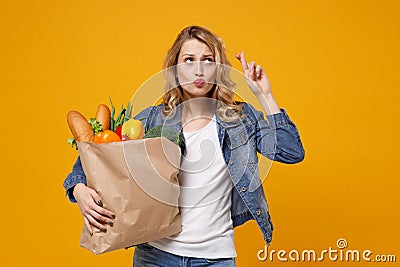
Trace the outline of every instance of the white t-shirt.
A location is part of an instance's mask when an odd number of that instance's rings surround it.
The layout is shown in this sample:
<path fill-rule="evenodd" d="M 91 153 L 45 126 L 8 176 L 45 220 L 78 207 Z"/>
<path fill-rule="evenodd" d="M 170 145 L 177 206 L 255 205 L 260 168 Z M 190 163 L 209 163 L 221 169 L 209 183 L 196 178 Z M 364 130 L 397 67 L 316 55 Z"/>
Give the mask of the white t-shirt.
<path fill-rule="evenodd" d="M 219 143 L 217 131 L 215 115 L 205 127 L 193 132 L 184 132 L 187 153 L 181 164 L 181 170 L 178 176 L 181 188 L 179 203 L 182 222 L 182 232 L 156 241 L 149 242 L 150 245 L 173 254 L 190 257 L 207 258 L 228 258 L 237 256 L 235 248 L 233 224 L 231 218 L 231 197 L 233 184 L 229 176 Z"/>

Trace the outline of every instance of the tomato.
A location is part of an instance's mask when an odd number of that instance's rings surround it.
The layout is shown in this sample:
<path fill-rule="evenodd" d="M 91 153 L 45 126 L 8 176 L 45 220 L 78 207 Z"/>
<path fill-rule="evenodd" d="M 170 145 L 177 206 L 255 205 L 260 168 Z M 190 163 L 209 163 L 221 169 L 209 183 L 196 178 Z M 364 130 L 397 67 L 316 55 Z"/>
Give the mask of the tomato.
<path fill-rule="evenodd" d="M 122 129 L 122 125 L 120 125 L 115 129 L 115 133 L 121 138 L 119 139 L 123 139 L 122 136 L 122 132 L 121 134 Z"/>
<path fill-rule="evenodd" d="M 132 139 L 125 135 L 122 135 L 122 141 L 132 140 Z"/>
<path fill-rule="evenodd" d="M 104 132 L 98 132 L 94 137 L 94 143 L 101 143 L 101 137 L 103 133 Z"/>
<path fill-rule="evenodd" d="M 114 132 L 110 130 L 106 130 L 102 133 L 101 138 L 101 143 L 116 142 L 122 141 L 121 140 L 121 138 Z"/>

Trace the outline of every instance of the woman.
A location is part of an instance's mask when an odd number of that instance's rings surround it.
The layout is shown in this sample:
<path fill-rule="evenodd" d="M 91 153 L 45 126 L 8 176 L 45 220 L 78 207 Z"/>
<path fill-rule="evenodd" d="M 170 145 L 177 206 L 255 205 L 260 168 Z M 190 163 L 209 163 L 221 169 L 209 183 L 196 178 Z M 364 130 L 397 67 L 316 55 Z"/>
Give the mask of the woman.
<path fill-rule="evenodd" d="M 203 27 L 191 26 L 182 30 L 168 52 L 164 65 L 169 77 L 167 86 L 168 90 L 164 95 L 162 104 L 150 107 L 137 114 L 137 118 L 146 118 L 142 121 L 148 128 L 168 122 L 170 117 L 179 118 L 177 126 L 183 133 L 186 150 L 179 175 L 179 179 L 182 190 L 179 203 L 182 220 L 182 232 L 166 238 L 138 245 L 135 250 L 134 259 L 134 266 L 178 266 L 185 261 L 193 266 L 235 266 L 236 253 L 233 236 L 233 228 L 242 224 L 251 219 L 256 220 L 267 244 L 271 242 L 273 227 L 270 217 L 268 207 L 259 176 L 257 152 L 273 160 L 285 163 L 296 163 L 303 160 L 304 152 L 296 126 L 289 118 L 284 109 L 280 109 L 272 94 L 270 83 L 262 67 L 253 61 L 248 64 L 243 53 L 235 55 L 240 62 L 249 86 L 260 102 L 269 122 L 264 119 L 263 113 L 254 109 L 249 103 L 235 101 L 233 90 L 235 85 L 230 79 L 228 73 L 230 64 L 226 56 L 222 39 Z M 105 224 L 112 225 L 113 213 L 103 208 L 101 199 L 94 190 L 86 186 L 85 176 L 78 157 L 73 169 L 64 182 L 64 186 L 71 201 L 78 202 L 86 226 L 91 233 L 93 226 L 106 231 Z"/>

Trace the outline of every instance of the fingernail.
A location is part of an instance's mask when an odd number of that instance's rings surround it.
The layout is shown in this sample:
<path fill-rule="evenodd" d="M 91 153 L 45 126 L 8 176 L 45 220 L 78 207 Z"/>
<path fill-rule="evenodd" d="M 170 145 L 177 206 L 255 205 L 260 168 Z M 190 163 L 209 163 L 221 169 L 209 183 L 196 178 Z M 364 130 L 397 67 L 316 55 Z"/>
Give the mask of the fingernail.
<path fill-rule="evenodd" d="M 111 226 L 113 226 L 113 222 L 111 221 L 110 221 L 107 223 Z"/>
<path fill-rule="evenodd" d="M 98 199 L 97 204 L 102 207 L 103 205 L 102 201 L 100 199 L 99 201 Z"/>
<path fill-rule="evenodd" d="M 106 233 L 108 231 L 106 230 L 108 229 L 104 228 L 101 230 Z"/>
<path fill-rule="evenodd" d="M 115 214 L 111 215 L 112 219 L 115 219 L 115 215 L 113 215 Z"/>

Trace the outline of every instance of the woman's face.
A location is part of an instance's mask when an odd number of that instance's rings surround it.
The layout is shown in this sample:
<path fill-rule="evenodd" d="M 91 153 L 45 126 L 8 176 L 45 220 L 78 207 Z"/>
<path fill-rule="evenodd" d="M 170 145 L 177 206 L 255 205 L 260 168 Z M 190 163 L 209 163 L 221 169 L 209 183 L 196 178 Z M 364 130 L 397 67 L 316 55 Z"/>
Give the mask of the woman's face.
<path fill-rule="evenodd" d="M 184 42 L 181 48 L 178 56 L 177 69 L 177 74 L 180 84 L 183 89 L 184 98 L 189 99 L 199 97 L 206 97 L 212 88 L 216 80 L 216 67 L 214 55 L 206 44 L 196 39 L 191 39 Z"/>

